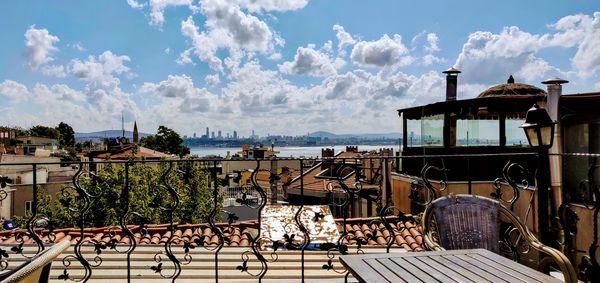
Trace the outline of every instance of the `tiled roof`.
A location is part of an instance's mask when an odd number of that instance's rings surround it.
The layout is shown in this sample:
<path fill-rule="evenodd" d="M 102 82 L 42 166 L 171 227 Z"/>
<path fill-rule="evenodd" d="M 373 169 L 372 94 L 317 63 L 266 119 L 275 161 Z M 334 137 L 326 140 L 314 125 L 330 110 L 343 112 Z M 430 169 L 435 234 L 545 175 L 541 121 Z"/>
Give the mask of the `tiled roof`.
<path fill-rule="evenodd" d="M 140 146 L 139 146 L 135 154 L 132 147 L 128 147 L 120 152 L 114 153 L 104 153 L 97 156 L 97 158 L 106 158 L 110 156 L 111 160 L 122 159 L 128 159 L 132 157 L 139 158 L 154 159 L 167 158 L 171 157 L 171 155 Z"/>
<path fill-rule="evenodd" d="M 375 222 L 380 218 L 355 218 L 346 220 L 346 227 L 348 234 L 344 242 L 353 245 L 387 245 L 386 237 L 390 234 L 381 223 Z M 390 224 L 393 228 L 396 235 L 392 246 L 404 248 L 409 251 L 423 251 L 423 243 L 422 228 L 410 220 L 394 220 L 390 219 Z M 196 243 L 199 239 L 206 245 L 218 245 L 218 237 L 207 224 L 183 224 L 177 225 L 173 235 L 175 244 L 182 245 L 186 242 Z M 254 221 L 243 221 L 229 225 L 225 223 L 216 224 L 223 230 L 225 246 L 249 246 L 251 241 L 249 236 L 257 233 L 258 223 Z M 171 235 L 168 223 L 159 225 L 145 225 L 145 233 L 140 233 L 139 226 L 129 226 L 135 235 L 137 245 L 156 245 L 164 244 Z M 84 228 L 84 240 L 93 240 L 97 242 L 128 244 L 129 238 L 123 236 L 120 228 L 112 229 L 108 227 L 99 228 Z M 69 239 L 73 245 L 77 242 L 81 231 L 77 228 L 55 229 L 53 239 L 55 243 L 64 239 Z M 13 245 L 17 243 L 15 236 L 20 232 L 27 232 L 25 230 L 0 231 L 0 245 Z M 49 241 L 48 230 L 35 230 L 42 235 L 44 241 Z M 342 219 L 336 219 L 340 233 L 342 230 Z M 25 237 L 24 244 L 35 244 L 32 239 Z"/>

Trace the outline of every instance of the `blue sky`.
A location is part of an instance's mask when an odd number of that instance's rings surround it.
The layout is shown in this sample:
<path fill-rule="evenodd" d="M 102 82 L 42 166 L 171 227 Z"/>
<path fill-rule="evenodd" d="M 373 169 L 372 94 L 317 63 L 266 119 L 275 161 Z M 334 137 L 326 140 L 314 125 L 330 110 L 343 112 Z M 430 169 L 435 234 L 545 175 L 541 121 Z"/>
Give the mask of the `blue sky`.
<path fill-rule="evenodd" d="M 258 0 L 117 0 L 109 1 L 4 1 L 0 3 L 0 107 L 3 114 L 2 124 L 26 128 L 38 124 L 53 126 L 64 120 L 80 132 L 120 128 L 120 115 L 124 112 L 128 129 L 135 119 L 143 132 L 155 132 L 158 125 L 165 125 L 187 135 L 204 132 L 205 127 L 226 132 L 236 131 L 247 137 L 253 128 L 257 134 L 300 134 L 321 130 L 343 133 L 369 133 L 400 132 L 400 124 L 395 109 L 443 100 L 445 84 L 441 71 L 454 65 L 463 71 L 459 78 L 459 99 L 473 97 L 490 86 L 501 83 L 511 74 L 519 81 L 541 86 L 540 81 L 557 76 L 571 81 L 565 88 L 566 93 L 600 91 L 600 4 L 595 0 L 553 1 L 424 1 Z"/>

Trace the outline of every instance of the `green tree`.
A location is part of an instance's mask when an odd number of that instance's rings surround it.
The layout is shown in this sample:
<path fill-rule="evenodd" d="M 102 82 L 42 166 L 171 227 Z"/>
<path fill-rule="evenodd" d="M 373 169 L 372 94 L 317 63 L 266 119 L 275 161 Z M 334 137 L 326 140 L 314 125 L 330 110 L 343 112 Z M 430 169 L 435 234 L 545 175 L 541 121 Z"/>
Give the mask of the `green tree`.
<path fill-rule="evenodd" d="M 64 148 L 70 147 L 74 147 L 75 145 L 75 140 L 74 131 L 72 127 L 66 123 L 62 122 L 60 122 L 56 129 L 59 133 L 59 145 Z"/>
<path fill-rule="evenodd" d="M 159 127 L 156 135 L 144 137 L 140 141 L 142 145 L 151 149 L 163 152 L 172 154 L 176 154 L 182 156 L 186 155 L 190 153 L 190 149 L 183 145 L 183 140 L 178 133 L 171 129 L 161 125 Z"/>
<path fill-rule="evenodd" d="M 80 185 L 89 193 L 95 196 L 88 212 L 85 216 L 87 226 L 98 227 L 120 225 L 120 219 L 128 210 L 140 214 L 146 223 L 165 223 L 169 222 L 168 215 L 161 207 L 170 207 L 174 200 L 168 191 L 167 185 L 175 190 L 180 203 L 174 214 L 174 221 L 181 223 L 206 223 L 214 205 L 212 190 L 208 182 L 209 175 L 205 166 L 196 162 L 181 161 L 173 163 L 173 167 L 169 171 L 167 162 L 157 165 L 138 163 L 130 163 L 127 167 L 123 164 L 109 163 L 100 170 L 96 178 L 80 178 Z M 84 203 L 73 188 L 66 187 L 61 195 L 56 204 L 55 220 L 59 227 L 77 227 L 79 214 L 72 210 L 79 211 Z M 129 224 L 139 224 L 141 218 L 132 215 L 125 221 Z M 219 194 L 217 210 L 221 209 L 222 198 Z M 128 183 L 125 182 L 126 168 L 128 168 Z M 162 181 L 165 174 L 166 184 Z"/>
<path fill-rule="evenodd" d="M 60 133 L 56 128 L 48 127 L 40 125 L 36 125 L 36 126 L 31 127 L 27 132 L 28 135 L 41 137 L 45 137 L 55 139 L 59 139 L 60 137 Z"/>

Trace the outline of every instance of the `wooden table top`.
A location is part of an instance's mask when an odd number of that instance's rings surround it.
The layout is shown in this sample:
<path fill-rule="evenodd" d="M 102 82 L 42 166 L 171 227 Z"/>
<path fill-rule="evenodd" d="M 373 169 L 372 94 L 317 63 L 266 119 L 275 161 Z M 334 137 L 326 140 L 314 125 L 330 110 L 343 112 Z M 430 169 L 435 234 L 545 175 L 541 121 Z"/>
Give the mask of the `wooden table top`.
<path fill-rule="evenodd" d="M 359 282 L 484 282 L 563 282 L 555 278 L 484 249 L 473 249 L 471 250 L 454 250 L 431 252 L 418 252 L 379 254 L 341 255 L 340 260 Z"/>

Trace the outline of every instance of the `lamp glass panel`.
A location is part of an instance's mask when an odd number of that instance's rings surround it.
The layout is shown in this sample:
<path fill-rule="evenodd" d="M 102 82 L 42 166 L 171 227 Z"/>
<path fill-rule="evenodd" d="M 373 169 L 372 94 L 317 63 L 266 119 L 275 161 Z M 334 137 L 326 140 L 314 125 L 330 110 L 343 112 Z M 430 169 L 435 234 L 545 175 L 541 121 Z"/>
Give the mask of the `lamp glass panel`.
<path fill-rule="evenodd" d="M 532 128 L 526 128 L 525 131 L 530 144 L 530 146 L 535 147 L 539 146 L 539 144 L 537 132 L 535 127 L 530 127 Z"/>
<path fill-rule="evenodd" d="M 553 125 L 549 125 L 551 126 L 545 126 L 540 128 L 541 132 L 542 144 L 546 146 L 547 146 L 551 145 L 552 139 L 552 134 Z"/>

